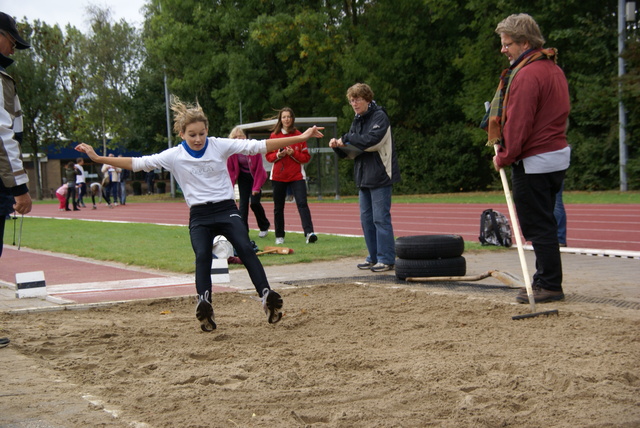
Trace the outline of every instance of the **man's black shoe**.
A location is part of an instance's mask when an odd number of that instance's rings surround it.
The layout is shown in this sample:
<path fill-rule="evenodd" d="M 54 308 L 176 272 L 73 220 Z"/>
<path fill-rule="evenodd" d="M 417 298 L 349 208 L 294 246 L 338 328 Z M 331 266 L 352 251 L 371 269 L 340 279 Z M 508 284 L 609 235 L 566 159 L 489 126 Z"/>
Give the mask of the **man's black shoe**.
<path fill-rule="evenodd" d="M 561 291 L 554 291 L 545 289 L 534 284 L 533 289 L 533 295 L 535 303 L 542 303 L 554 301 L 559 301 L 564 300 L 564 293 Z M 525 304 L 529 303 L 529 300 L 526 288 L 521 288 L 519 293 L 516 297 L 516 302 Z"/>

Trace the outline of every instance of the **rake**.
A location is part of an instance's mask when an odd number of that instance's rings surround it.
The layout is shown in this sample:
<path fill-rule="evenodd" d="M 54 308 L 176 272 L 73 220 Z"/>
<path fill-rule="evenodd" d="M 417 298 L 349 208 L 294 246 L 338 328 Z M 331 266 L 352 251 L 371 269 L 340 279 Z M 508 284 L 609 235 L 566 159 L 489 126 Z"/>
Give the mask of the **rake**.
<path fill-rule="evenodd" d="M 542 315 L 548 316 L 553 314 L 558 315 L 558 310 L 553 310 L 540 312 L 536 312 L 536 306 L 528 269 L 524 253 L 523 243 L 521 237 L 519 223 L 514 206 L 513 199 L 509 187 L 506 174 L 502 167 L 499 171 L 504 191 L 510 217 L 516 241 L 517 249 L 523 274 L 524 283 L 527 293 L 531 312 L 530 314 L 513 316 L 512 320 L 535 317 Z M 497 156 L 498 151 L 498 145 L 494 144 L 494 149 Z"/>
<path fill-rule="evenodd" d="M 523 282 L 516 276 L 508 272 L 504 272 L 496 270 L 491 270 L 477 275 L 459 276 L 452 276 L 444 277 L 446 276 L 434 277 L 411 277 L 405 278 L 405 281 L 410 282 L 446 281 L 477 281 L 491 277 L 495 278 L 510 288 L 520 288 L 524 286 Z"/>

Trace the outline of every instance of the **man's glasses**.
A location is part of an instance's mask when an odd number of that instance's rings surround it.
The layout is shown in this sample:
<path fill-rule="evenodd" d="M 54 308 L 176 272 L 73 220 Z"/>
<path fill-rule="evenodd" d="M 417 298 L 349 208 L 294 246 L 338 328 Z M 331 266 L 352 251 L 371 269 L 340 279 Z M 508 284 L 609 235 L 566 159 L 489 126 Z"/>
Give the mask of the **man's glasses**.
<path fill-rule="evenodd" d="M 508 50 L 510 46 L 514 44 L 516 42 L 510 42 L 512 43 L 504 44 L 501 45 L 502 49 L 507 50 Z"/>
<path fill-rule="evenodd" d="M 349 100 L 349 103 L 352 105 L 357 104 L 363 101 L 363 99 L 361 98 L 353 98 Z"/>

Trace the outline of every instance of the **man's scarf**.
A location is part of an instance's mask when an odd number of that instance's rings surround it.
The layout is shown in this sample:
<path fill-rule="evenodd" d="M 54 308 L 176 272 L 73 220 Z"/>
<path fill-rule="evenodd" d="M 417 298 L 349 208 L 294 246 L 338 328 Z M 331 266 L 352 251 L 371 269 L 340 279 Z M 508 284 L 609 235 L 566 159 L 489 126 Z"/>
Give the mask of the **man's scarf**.
<path fill-rule="evenodd" d="M 480 127 L 488 131 L 488 138 L 487 147 L 502 143 L 502 130 L 506 117 L 506 107 L 508 100 L 510 86 L 518 71 L 528 64 L 541 59 L 549 59 L 557 63 L 557 50 L 553 47 L 536 51 L 530 55 L 520 59 L 502 72 L 499 84 L 493 99 Z"/>

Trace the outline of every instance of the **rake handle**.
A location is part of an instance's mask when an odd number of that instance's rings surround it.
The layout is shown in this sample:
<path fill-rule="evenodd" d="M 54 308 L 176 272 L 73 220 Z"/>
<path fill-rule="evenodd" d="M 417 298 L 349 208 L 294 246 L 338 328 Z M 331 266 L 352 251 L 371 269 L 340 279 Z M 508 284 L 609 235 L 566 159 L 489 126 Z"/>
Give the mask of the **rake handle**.
<path fill-rule="evenodd" d="M 503 168 L 500 168 L 499 171 L 504 191 L 509 213 L 516 242 L 518 253 L 523 274 L 523 279 L 527 293 L 530 307 L 533 314 L 536 310 L 532 287 L 524 252 L 523 244 L 520 232 L 519 222 L 516 213 L 506 174 Z M 498 153 L 498 146 L 497 144 L 493 147 L 497 156 Z"/>

